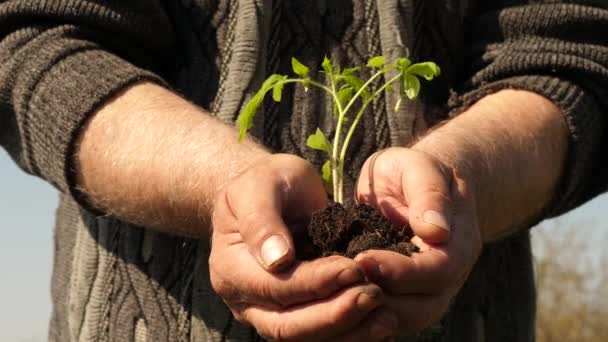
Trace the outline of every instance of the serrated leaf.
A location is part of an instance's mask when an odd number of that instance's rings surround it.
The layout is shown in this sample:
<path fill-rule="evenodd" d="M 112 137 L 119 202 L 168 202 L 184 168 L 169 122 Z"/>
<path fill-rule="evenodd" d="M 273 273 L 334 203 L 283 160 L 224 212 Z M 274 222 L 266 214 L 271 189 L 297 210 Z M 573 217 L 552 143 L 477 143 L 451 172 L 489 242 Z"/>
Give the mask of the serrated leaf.
<path fill-rule="evenodd" d="M 424 62 L 418 63 L 412 65 L 407 68 L 407 73 L 419 76 L 424 78 L 429 81 L 441 74 L 441 71 L 438 65 L 433 62 Z"/>
<path fill-rule="evenodd" d="M 323 164 L 322 169 L 322 178 L 325 183 L 330 190 L 332 187 L 332 177 L 331 162 L 328 160 Z"/>
<path fill-rule="evenodd" d="M 367 67 L 379 69 L 381 69 L 384 67 L 385 63 L 385 57 L 383 56 L 377 56 L 373 57 L 368 60 Z"/>
<path fill-rule="evenodd" d="M 326 55 L 322 63 L 322 67 L 328 77 L 332 76 L 333 74 L 333 66 L 331 61 Z"/>
<path fill-rule="evenodd" d="M 407 74 L 405 75 L 406 89 L 406 93 L 407 97 L 411 100 L 415 99 L 418 95 L 420 91 L 420 83 L 419 79 L 415 76 L 413 75 Z"/>
<path fill-rule="evenodd" d="M 292 57 L 292 68 L 295 74 L 299 76 L 304 79 L 308 78 L 309 76 L 309 68 L 300 62 L 294 57 Z"/>
<path fill-rule="evenodd" d="M 323 151 L 331 155 L 332 150 L 331 144 L 322 131 L 318 127 L 316 132 L 308 137 L 307 142 L 307 146 L 313 149 Z"/>
<path fill-rule="evenodd" d="M 239 142 L 243 140 L 248 130 L 252 127 L 254 118 L 258 109 L 263 102 L 265 95 L 280 81 L 286 78 L 286 76 L 274 74 L 265 80 L 258 92 L 252 97 L 242 110 L 237 119 L 237 123 L 239 127 Z"/>

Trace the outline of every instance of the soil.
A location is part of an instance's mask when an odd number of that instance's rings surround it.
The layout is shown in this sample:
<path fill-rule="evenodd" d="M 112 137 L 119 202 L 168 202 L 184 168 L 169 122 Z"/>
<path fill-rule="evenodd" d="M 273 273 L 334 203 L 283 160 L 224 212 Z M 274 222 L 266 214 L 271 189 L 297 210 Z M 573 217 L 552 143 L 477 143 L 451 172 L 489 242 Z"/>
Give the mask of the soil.
<path fill-rule="evenodd" d="M 297 247 L 299 251 L 299 257 L 303 259 L 310 259 L 332 255 L 341 255 L 352 258 L 363 251 L 371 249 L 380 249 L 394 251 L 409 256 L 414 252 L 418 252 L 418 248 L 410 241 L 413 236 L 413 232 L 409 226 L 397 226 L 392 223 L 374 208 L 366 205 L 357 205 L 350 208 L 345 208 L 340 204 L 333 204 L 314 213 L 307 230 L 309 242 Z"/>

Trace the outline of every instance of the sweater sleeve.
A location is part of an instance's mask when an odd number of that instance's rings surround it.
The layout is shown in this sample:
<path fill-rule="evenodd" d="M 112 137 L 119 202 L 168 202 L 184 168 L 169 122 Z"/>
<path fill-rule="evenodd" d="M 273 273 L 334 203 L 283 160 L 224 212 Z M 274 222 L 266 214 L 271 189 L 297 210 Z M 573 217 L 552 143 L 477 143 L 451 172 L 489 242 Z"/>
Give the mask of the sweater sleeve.
<path fill-rule="evenodd" d="M 73 147 L 77 133 L 88 117 L 103 101 L 132 83 L 147 80 L 162 83 L 161 77 L 149 71 L 161 67 L 157 62 L 165 51 L 170 51 L 173 37 L 169 23 L 158 0 L 9 0 L 0 2 L 0 145 L 5 148 L 18 165 L 27 172 L 43 178 L 63 192 L 69 193 L 75 188 L 72 163 Z"/>
<path fill-rule="evenodd" d="M 608 146 L 608 1 L 528 1 L 486 1 L 472 21 L 468 44 L 471 48 L 469 58 L 471 68 L 464 92 L 453 105 L 457 108 L 454 113 L 460 112 L 484 96 L 505 88 L 523 89 L 535 92 L 553 101 L 561 110 L 567 123 L 570 135 L 568 155 L 562 180 L 555 197 L 545 213 L 545 217 L 561 215 L 608 189 L 608 159 L 601 154 Z"/>

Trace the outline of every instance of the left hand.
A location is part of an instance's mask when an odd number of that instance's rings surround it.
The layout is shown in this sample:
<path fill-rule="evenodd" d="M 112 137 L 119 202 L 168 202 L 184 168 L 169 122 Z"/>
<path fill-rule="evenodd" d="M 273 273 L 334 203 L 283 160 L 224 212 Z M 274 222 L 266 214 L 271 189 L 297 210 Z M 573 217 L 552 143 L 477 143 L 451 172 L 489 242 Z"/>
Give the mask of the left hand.
<path fill-rule="evenodd" d="M 390 251 L 372 250 L 361 253 L 354 259 L 362 266 L 370 280 L 382 287 L 385 293 L 387 308 L 398 316 L 399 324 L 399 334 L 418 332 L 439 320 L 446 312 L 452 299 L 457 293 L 467 278 L 480 253 L 482 244 L 477 219 L 475 200 L 470 183 L 440 161 L 427 153 L 407 148 L 391 148 L 375 154 L 368 159 L 362 169 L 356 190 L 358 202 L 374 206 L 395 223 L 410 224 L 416 236 L 412 240 L 422 251 L 409 257 Z"/>

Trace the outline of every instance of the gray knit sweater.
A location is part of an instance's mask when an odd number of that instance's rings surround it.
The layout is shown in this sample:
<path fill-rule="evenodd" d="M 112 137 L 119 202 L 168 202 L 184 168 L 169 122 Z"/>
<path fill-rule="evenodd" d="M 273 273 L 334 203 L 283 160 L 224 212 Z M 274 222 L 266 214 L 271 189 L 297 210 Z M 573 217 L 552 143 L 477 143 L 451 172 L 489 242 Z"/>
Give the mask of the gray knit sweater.
<path fill-rule="evenodd" d="M 319 65 L 325 54 L 344 65 L 360 65 L 371 55 L 384 54 L 390 60 L 408 53 L 413 60 L 432 59 L 442 66 L 443 76 L 424 90 L 419 101 L 407 104 L 398 114 L 388 110 L 396 100 L 390 94 L 374 103 L 372 115 L 365 116 L 349 156 L 346 185 L 348 192 L 366 156 L 386 146 L 407 144 L 436 123 L 460 112 L 485 95 L 507 87 L 533 90 L 554 101 L 562 110 L 571 130 L 569 155 L 561 189 L 545 216 L 561 214 L 607 189 L 607 161 L 600 151 L 607 145 L 608 87 L 608 0 L 563 1 L 353 0 L 0 0 L 0 143 L 24 170 L 47 180 L 62 192 L 55 234 L 55 258 L 52 284 L 53 310 L 49 334 L 50 341 L 181 341 L 260 340 L 253 329 L 237 322 L 209 286 L 208 247 L 204 242 L 164 235 L 94 212 L 75 188 L 72 159 L 74 138 L 87 117 L 107 98 L 135 82 L 148 79 L 172 88 L 227 122 L 233 122 L 245 100 L 268 73 L 288 72 L 290 56 L 296 56 L 308 65 Z M 534 337 L 534 285 L 528 232 L 523 229 L 499 242 L 486 245 L 478 263 L 446 317 L 428 334 L 403 340 L 462 341 L 531 341 Z M 273 149 L 297 154 L 319 164 L 320 156 L 305 148 L 305 138 L 318 126 L 332 129 L 322 118 L 331 108 L 323 94 L 295 90 L 285 94 L 282 104 L 268 102 L 252 133 Z"/>

